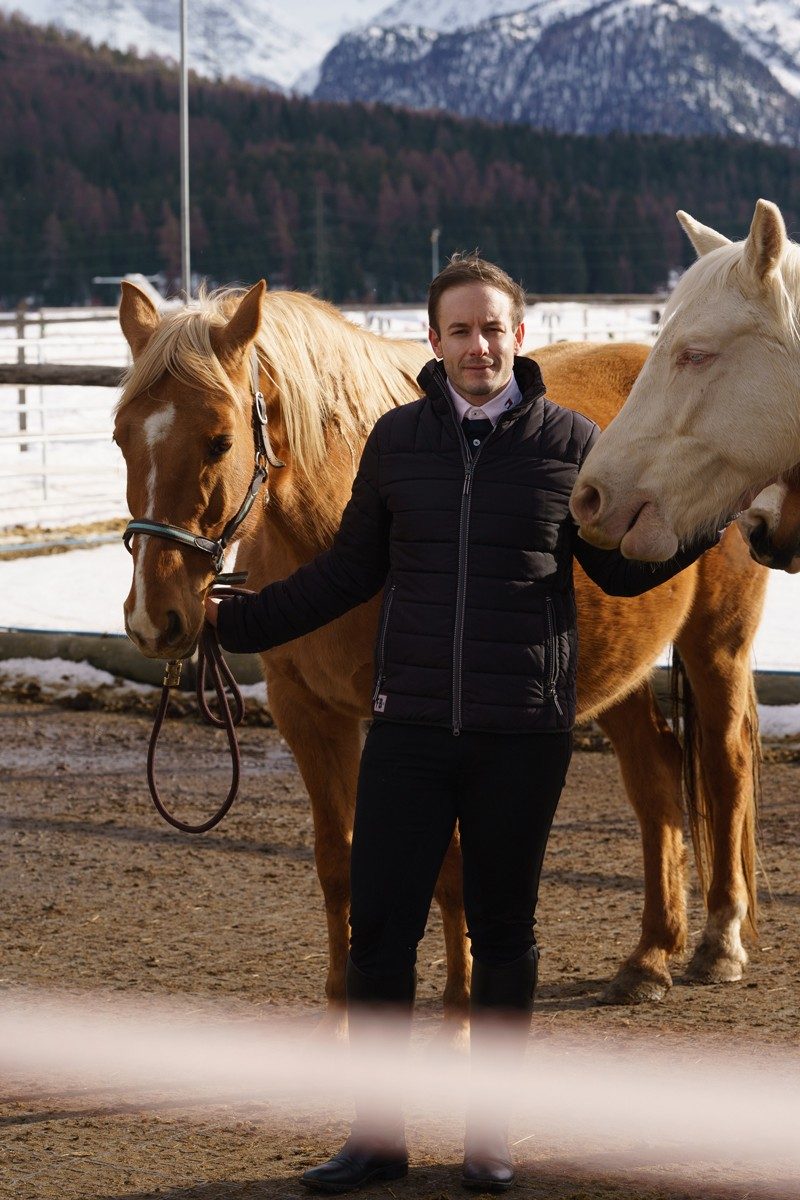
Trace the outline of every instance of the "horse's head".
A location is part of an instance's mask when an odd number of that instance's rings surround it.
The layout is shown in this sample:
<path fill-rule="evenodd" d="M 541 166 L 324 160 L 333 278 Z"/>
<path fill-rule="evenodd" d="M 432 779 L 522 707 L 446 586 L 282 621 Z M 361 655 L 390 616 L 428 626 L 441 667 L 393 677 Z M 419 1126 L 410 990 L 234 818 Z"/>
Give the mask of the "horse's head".
<path fill-rule="evenodd" d="M 800 467 L 796 467 L 761 492 L 746 511 L 739 516 L 737 523 L 749 546 L 751 555 L 755 561 L 770 568 L 783 570 L 789 573 L 800 572 Z"/>
<path fill-rule="evenodd" d="M 585 539 L 603 547 L 619 546 L 628 557 L 657 560 L 671 557 L 679 545 L 746 505 L 769 482 L 800 459 L 800 406 L 797 401 L 800 340 L 794 303 L 800 288 L 800 252 L 789 241 L 777 206 L 759 199 L 747 240 L 735 244 L 681 212 L 677 215 L 700 257 L 678 284 L 666 308 L 660 333 L 623 409 L 600 439 L 577 478 L 571 508 Z"/>
<path fill-rule="evenodd" d="M 251 349 L 260 325 L 265 285 L 263 280 L 243 296 L 216 306 L 207 303 L 161 316 L 144 293 L 124 282 L 119 320 L 134 359 L 116 416 L 114 436 L 127 465 L 127 500 L 132 517 L 177 527 L 215 541 L 242 504 L 254 474 L 253 401 L 251 375 Z M 124 605 L 126 630 L 139 649 L 150 658 L 178 659 L 190 655 L 202 627 L 204 597 L 215 576 L 211 557 L 199 549 L 139 532 L 132 539 L 134 570 L 132 587 Z"/>

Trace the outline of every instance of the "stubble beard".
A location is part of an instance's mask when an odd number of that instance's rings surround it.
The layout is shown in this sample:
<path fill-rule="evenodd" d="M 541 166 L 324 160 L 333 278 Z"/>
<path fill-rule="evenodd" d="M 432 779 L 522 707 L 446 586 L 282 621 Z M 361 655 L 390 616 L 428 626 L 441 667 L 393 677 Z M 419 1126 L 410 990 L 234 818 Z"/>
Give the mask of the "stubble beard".
<path fill-rule="evenodd" d="M 497 391 L 496 376 L 496 367 L 494 363 L 489 365 L 495 373 L 495 378 L 484 381 L 471 380 L 467 369 L 462 369 L 462 376 L 458 390 L 462 391 L 469 396 L 481 397 L 488 396 Z"/>

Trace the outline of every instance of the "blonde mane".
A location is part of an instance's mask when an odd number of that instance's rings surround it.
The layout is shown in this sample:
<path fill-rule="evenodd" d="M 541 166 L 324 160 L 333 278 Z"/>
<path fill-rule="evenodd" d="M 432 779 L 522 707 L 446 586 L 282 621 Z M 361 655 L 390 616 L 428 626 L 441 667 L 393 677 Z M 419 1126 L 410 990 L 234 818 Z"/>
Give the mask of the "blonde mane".
<path fill-rule="evenodd" d="M 261 326 L 255 342 L 261 368 L 276 391 L 293 466 L 310 477 L 322 465 L 326 454 L 326 432 L 334 427 L 356 457 L 361 443 L 381 413 L 421 395 L 414 379 L 431 352 L 418 344 L 385 339 L 356 328 L 332 305 L 300 292 L 275 292 L 265 296 Z M 189 306 L 166 314 L 126 375 L 118 410 L 146 391 L 167 371 L 186 386 L 227 394 L 236 405 L 243 401 L 212 349 L 211 331 L 226 324 L 245 291 L 232 288 L 201 296 Z"/>
<path fill-rule="evenodd" d="M 665 307 L 662 320 L 665 325 L 681 305 L 701 297 L 708 304 L 709 294 L 721 293 L 731 285 L 731 277 L 740 265 L 744 256 L 745 241 L 739 241 L 720 247 L 698 259 L 682 276 Z M 779 324 L 779 331 L 793 342 L 800 342 L 800 245 L 789 243 L 785 247 L 779 270 L 768 280 Z"/>

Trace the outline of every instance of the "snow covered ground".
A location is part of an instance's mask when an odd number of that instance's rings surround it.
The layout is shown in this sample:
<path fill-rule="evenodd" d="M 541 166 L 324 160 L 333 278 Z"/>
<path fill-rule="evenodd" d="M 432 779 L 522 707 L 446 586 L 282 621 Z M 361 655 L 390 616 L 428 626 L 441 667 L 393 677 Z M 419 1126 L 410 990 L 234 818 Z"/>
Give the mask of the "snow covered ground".
<path fill-rule="evenodd" d="M 90 691 L 95 695 L 106 693 L 118 706 L 136 697 L 152 701 L 155 708 L 161 691 L 160 687 L 129 680 L 121 680 L 109 672 L 95 667 L 85 662 L 74 662 L 59 658 L 45 659 L 29 657 L 0 660 L 0 687 L 12 688 L 32 682 L 38 685 L 37 697 L 46 700 L 65 700 L 83 691 Z M 244 699 L 263 704 L 266 696 L 266 685 L 261 682 L 254 684 L 239 684 L 239 689 Z"/>

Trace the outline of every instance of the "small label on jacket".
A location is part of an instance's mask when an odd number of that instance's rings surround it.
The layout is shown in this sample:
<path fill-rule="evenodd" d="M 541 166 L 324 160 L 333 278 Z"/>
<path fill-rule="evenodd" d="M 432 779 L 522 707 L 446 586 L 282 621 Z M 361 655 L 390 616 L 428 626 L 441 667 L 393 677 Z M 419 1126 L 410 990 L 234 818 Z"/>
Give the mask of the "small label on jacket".
<path fill-rule="evenodd" d="M 385 709 L 387 698 L 386 694 L 379 694 L 376 699 L 373 706 L 375 712 L 379 713 L 383 713 Z"/>

